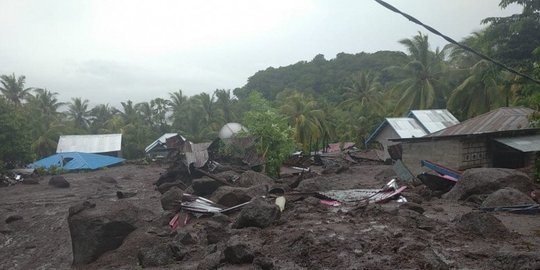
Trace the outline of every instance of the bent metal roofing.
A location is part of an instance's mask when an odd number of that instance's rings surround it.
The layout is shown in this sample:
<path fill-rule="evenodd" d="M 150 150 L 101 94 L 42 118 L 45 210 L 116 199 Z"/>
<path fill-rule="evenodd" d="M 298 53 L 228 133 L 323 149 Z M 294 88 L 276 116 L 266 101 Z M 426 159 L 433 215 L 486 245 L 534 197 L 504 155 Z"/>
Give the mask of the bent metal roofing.
<path fill-rule="evenodd" d="M 444 109 L 436 109 L 432 110 L 414 110 L 410 111 L 408 117 L 414 118 L 418 120 L 419 124 L 429 133 L 437 132 L 438 131 L 454 125 L 459 124 L 459 120 L 456 119 L 448 110 Z"/>
<path fill-rule="evenodd" d="M 122 134 L 100 134 L 96 135 L 68 135 L 60 136 L 59 140 L 56 153 L 72 152 L 95 153 L 103 153 L 120 151 L 121 149 Z"/>

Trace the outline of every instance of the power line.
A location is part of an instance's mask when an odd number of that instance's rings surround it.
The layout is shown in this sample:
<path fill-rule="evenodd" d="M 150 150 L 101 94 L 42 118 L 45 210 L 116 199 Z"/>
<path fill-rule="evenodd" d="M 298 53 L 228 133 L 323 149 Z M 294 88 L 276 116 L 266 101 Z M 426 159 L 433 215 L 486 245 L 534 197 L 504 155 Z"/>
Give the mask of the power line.
<path fill-rule="evenodd" d="M 391 5 L 381 0 L 374 0 L 378 3 L 396 13 L 400 14 L 405 17 L 409 20 L 417 24 L 422 26 L 431 32 L 441 37 L 449 42 L 458 46 L 484 59 L 489 61 L 498 66 L 512 73 L 530 80 L 540 85 L 540 80 L 535 79 L 528 75 L 520 72 L 512 68 L 507 66 L 502 63 L 475 50 L 465 45 L 461 44 L 453 39 L 441 33 L 435 29 L 430 26 L 423 23 L 417 19 L 408 14 L 403 12 Z"/>

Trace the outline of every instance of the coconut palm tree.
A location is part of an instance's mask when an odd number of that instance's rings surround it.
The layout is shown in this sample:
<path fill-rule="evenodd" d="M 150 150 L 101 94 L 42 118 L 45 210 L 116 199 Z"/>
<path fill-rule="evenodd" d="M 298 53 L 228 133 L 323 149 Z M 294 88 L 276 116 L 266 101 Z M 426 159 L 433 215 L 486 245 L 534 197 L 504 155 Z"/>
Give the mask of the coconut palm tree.
<path fill-rule="evenodd" d="M 382 86 L 372 74 L 368 72 L 361 72 L 354 75 L 351 79 L 349 85 L 344 88 L 345 91 L 343 95 L 346 99 L 340 105 L 341 107 L 346 108 L 356 107 L 357 106 L 362 108 L 368 106 L 372 108 L 376 111 L 382 111 L 382 107 L 379 102 L 381 96 Z"/>
<path fill-rule="evenodd" d="M 213 94 L 216 98 L 215 106 L 219 113 L 223 123 L 223 124 L 236 121 L 236 114 L 234 106 L 235 106 L 237 100 L 231 97 L 231 90 L 217 89 Z"/>
<path fill-rule="evenodd" d="M 23 101 L 28 95 L 32 88 L 25 88 L 25 82 L 26 76 L 19 76 L 17 79 L 14 73 L 11 75 L 0 75 L 0 81 L 1 85 L 0 87 L 0 91 L 5 97 L 9 101 L 18 107 L 21 107 Z"/>
<path fill-rule="evenodd" d="M 89 121 L 90 112 L 88 109 L 89 102 L 88 99 L 83 100 L 79 97 L 77 98 L 72 98 L 72 101 L 68 105 L 68 109 L 67 114 L 69 118 L 73 121 L 74 127 L 78 129 L 85 130 L 89 127 L 90 119 Z"/>
<path fill-rule="evenodd" d="M 445 89 L 441 76 L 445 70 L 445 62 L 444 64 L 445 53 L 437 48 L 435 51 L 431 51 L 428 40 L 428 36 L 420 33 L 411 39 L 405 39 L 398 41 L 405 46 L 409 54 L 410 60 L 404 67 L 394 67 L 390 69 L 402 75 L 405 79 L 396 85 L 395 90 L 400 92 L 400 98 L 395 109 L 395 113 L 402 113 L 412 109 L 427 109 L 439 106 L 443 106 L 446 102 L 444 101 Z"/>
<path fill-rule="evenodd" d="M 305 98 L 303 94 L 295 92 L 292 95 L 286 98 L 286 102 L 280 108 L 281 112 L 287 117 L 290 126 L 292 126 L 294 131 L 293 137 L 297 143 L 301 144 L 304 150 L 311 150 L 311 145 L 322 140 L 325 127 L 322 123 L 323 115 L 323 111 L 317 108 L 317 104 L 314 100 Z"/>

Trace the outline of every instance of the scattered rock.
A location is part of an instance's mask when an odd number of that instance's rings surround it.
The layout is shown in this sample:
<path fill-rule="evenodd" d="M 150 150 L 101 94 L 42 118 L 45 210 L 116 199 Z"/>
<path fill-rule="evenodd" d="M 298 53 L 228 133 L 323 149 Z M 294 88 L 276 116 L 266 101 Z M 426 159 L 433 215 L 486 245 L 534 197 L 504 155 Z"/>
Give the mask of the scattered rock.
<path fill-rule="evenodd" d="M 489 195 L 482 203 L 482 207 L 492 207 L 509 206 L 518 205 L 535 204 L 535 202 L 528 196 L 520 191 L 513 188 L 508 187 L 499 190 Z"/>
<path fill-rule="evenodd" d="M 258 185 L 271 185 L 275 183 L 273 179 L 263 174 L 253 171 L 245 171 L 247 172 L 242 173 L 239 178 L 235 181 L 235 185 L 242 187 L 250 187 Z"/>
<path fill-rule="evenodd" d="M 421 214 L 423 214 L 425 210 L 424 209 L 422 206 L 416 203 L 412 202 L 408 202 L 404 203 L 401 203 L 399 207 L 403 209 L 409 209 L 413 211 L 417 212 Z"/>
<path fill-rule="evenodd" d="M 524 173 L 513 169 L 491 168 L 475 168 L 466 171 L 454 187 L 454 188 L 444 195 L 445 198 L 455 200 L 466 200 L 469 196 L 477 194 L 489 194 L 500 189 L 507 187 L 511 187 L 521 191 L 522 192 L 527 193 L 533 189 L 533 185 L 528 176 Z"/>
<path fill-rule="evenodd" d="M 22 216 L 18 215 L 12 215 L 8 216 L 5 220 L 5 223 L 10 223 L 15 221 L 22 220 L 23 218 Z"/>
<path fill-rule="evenodd" d="M 118 191 L 117 190 L 116 195 L 118 199 L 123 199 L 131 197 L 133 197 L 138 193 L 136 192 L 130 192 L 122 191 Z"/>
<path fill-rule="evenodd" d="M 160 185 L 157 188 L 160 193 L 163 194 L 173 187 L 177 187 L 185 190 L 186 186 L 182 181 L 178 180 L 177 181 L 171 182 L 167 182 Z"/>
<path fill-rule="evenodd" d="M 204 227 L 204 232 L 206 233 L 207 243 L 210 244 L 215 244 L 229 237 L 229 234 L 224 225 L 217 222 L 209 220 L 202 223 Z"/>
<path fill-rule="evenodd" d="M 33 185 L 39 184 L 39 180 L 36 178 L 25 178 L 24 180 L 23 178 L 22 184 Z"/>
<path fill-rule="evenodd" d="M 221 256 L 221 252 L 217 251 L 214 252 L 205 256 L 204 260 L 201 260 L 197 268 L 197 270 L 204 270 L 217 269 L 220 263 Z"/>
<path fill-rule="evenodd" d="M 474 212 L 470 212 L 463 215 L 457 219 L 457 227 L 462 230 L 466 231 L 472 234 L 486 238 L 504 238 L 509 236 L 510 232 L 499 219 L 489 213 Z"/>
<path fill-rule="evenodd" d="M 227 207 L 231 207 L 251 200 L 253 198 L 247 194 L 247 190 L 244 188 L 235 187 L 227 186 L 220 186 L 214 193 L 211 199 L 212 200 L 217 203 Z"/>
<path fill-rule="evenodd" d="M 178 207 L 179 203 L 182 199 L 183 193 L 184 193 L 180 188 L 176 187 L 173 187 L 170 189 L 161 196 L 161 204 L 163 209 L 166 210 L 176 210 Z"/>
<path fill-rule="evenodd" d="M 49 181 L 48 184 L 55 187 L 60 188 L 67 188 L 71 185 L 70 184 L 63 176 L 58 176 L 58 175 L 56 176 L 52 176 Z"/>
<path fill-rule="evenodd" d="M 254 198 L 251 203 L 245 206 L 240 213 L 236 221 L 233 225 L 234 228 L 255 227 L 263 228 L 267 227 L 274 222 L 274 220 L 278 219 L 280 215 L 279 207 L 273 203 L 269 203 L 260 198 Z"/>
<path fill-rule="evenodd" d="M 99 256 L 107 251 L 116 249 L 121 245 L 125 237 L 131 233 L 137 226 L 137 222 L 141 219 L 141 215 L 147 212 L 123 201 L 113 202 L 106 201 L 102 204 L 92 208 L 84 207 L 84 203 L 75 206 L 68 211 L 72 214 L 68 218 L 68 223 L 70 231 L 73 251 L 73 265 L 78 265 L 87 264 L 96 260 Z"/>
<path fill-rule="evenodd" d="M 237 264 L 252 263 L 255 257 L 254 252 L 250 246 L 246 243 L 235 237 L 230 239 L 225 248 L 223 252 L 224 256 L 224 261 L 233 264 Z"/>
<path fill-rule="evenodd" d="M 274 269 L 274 264 L 273 260 L 267 257 L 266 257 L 258 256 L 260 257 L 256 257 L 253 261 L 253 264 L 257 266 L 262 270 L 270 270 Z"/>
<path fill-rule="evenodd" d="M 157 267 L 166 265 L 170 264 L 174 262 L 174 257 L 173 251 L 169 245 L 161 243 L 157 244 L 158 245 L 148 247 L 144 247 L 138 252 L 137 257 L 141 266 L 144 267 Z"/>
<path fill-rule="evenodd" d="M 105 183 L 114 184 L 118 184 L 117 180 L 114 178 L 110 176 L 101 176 L 97 179 L 100 181 Z"/>
<path fill-rule="evenodd" d="M 193 180 L 192 185 L 193 190 L 195 195 L 202 196 L 206 196 L 210 195 L 215 192 L 218 188 L 224 185 L 224 184 L 208 177 L 204 177 L 197 179 Z"/>
<path fill-rule="evenodd" d="M 491 269 L 540 269 L 540 253 L 532 251 L 527 252 L 521 251 L 500 251 L 495 254 L 491 254 L 490 259 L 491 257 Z"/>

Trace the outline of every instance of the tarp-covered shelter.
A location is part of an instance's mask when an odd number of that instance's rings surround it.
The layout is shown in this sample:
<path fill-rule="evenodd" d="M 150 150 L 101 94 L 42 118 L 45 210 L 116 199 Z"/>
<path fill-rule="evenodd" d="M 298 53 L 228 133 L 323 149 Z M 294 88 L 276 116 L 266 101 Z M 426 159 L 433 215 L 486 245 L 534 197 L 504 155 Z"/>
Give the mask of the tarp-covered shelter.
<path fill-rule="evenodd" d="M 66 135 L 60 136 L 57 147 L 56 153 L 76 152 L 100 154 L 104 154 L 112 156 L 121 156 L 122 138 L 122 134 L 98 134 L 94 135 Z"/>
<path fill-rule="evenodd" d="M 29 165 L 32 168 L 41 168 L 48 169 L 54 167 L 62 168 L 65 170 L 93 170 L 114 165 L 121 163 L 125 161 L 125 159 L 103 155 L 87 153 L 77 152 L 68 152 L 64 153 L 58 153 L 37 161 Z"/>

